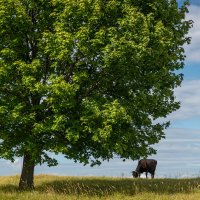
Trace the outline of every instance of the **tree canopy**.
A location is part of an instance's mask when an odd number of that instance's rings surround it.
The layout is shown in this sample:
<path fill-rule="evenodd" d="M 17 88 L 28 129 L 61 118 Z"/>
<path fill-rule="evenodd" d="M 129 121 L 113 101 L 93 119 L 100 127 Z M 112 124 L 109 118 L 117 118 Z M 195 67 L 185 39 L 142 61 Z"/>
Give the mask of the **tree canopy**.
<path fill-rule="evenodd" d="M 65 154 L 66 158 L 86 164 L 100 164 L 100 160 L 108 160 L 117 155 L 124 159 L 136 159 L 150 155 L 157 151 L 151 147 L 164 137 L 164 131 L 168 126 L 170 122 L 158 121 L 179 108 L 179 104 L 174 97 L 174 88 L 180 86 L 183 76 L 177 71 L 184 67 L 184 44 L 189 43 L 190 39 L 187 34 L 192 22 L 185 20 L 185 15 L 188 11 L 188 2 L 179 8 L 176 0 L 149 0 L 143 1 L 135 0 L 0 0 L 0 153 L 0 157 L 12 161 L 17 157 L 24 157 L 24 163 L 19 187 L 33 186 L 33 173 L 35 165 L 47 162 L 49 166 L 56 165 L 57 161 L 49 156 L 49 152 Z"/>

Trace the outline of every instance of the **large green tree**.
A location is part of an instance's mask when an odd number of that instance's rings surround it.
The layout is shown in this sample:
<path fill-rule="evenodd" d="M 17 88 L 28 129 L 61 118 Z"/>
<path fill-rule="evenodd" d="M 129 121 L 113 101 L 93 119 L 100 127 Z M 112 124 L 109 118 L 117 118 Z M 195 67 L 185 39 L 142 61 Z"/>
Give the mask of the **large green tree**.
<path fill-rule="evenodd" d="M 173 111 L 179 108 L 179 102 L 176 102 L 173 91 L 175 87 L 180 86 L 183 76 L 176 71 L 183 68 L 184 54 L 183 44 L 190 42 L 187 34 L 192 22 L 184 20 L 188 5 L 187 1 L 182 7 L 178 7 L 176 0 L 34 0 L 0 0 L 0 157 L 14 161 L 15 157 L 23 157 L 23 167 L 19 184 L 20 189 L 33 188 L 34 166 L 47 162 L 49 166 L 56 165 L 57 161 L 48 156 L 48 152 L 61 153 L 69 159 L 90 165 L 100 164 L 100 160 L 110 160 L 115 154 L 125 159 L 136 159 L 150 155 L 156 152 L 151 146 L 164 137 L 164 130 L 170 124 L 166 122 L 160 122 L 156 119 L 164 118 Z"/>

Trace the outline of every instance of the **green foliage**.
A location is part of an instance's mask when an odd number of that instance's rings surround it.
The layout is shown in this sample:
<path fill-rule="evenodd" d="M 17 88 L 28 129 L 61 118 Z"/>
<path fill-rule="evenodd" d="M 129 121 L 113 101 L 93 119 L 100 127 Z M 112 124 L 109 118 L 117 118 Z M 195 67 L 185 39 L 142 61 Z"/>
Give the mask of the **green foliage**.
<path fill-rule="evenodd" d="M 168 122 L 158 123 L 156 120 L 164 117 L 179 108 L 179 103 L 175 100 L 173 89 L 181 84 L 182 76 L 175 71 L 183 67 L 184 55 L 183 45 L 190 40 L 186 35 L 191 25 L 191 21 L 185 21 L 185 14 L 187 10 L 187 3 L 179 9 L 175 0 L 164 0 L 160 1 L 150 0 L 146 1 L 118 0 L 61 0 L 0 0 L 0 131 L 0 157 L 14 161 L 14 156 L 23 156 L 25 152 L 29 152 L 35 164 L 46 162 L 50 165 L 57 165 L 56 161 L 48 156 L 47 152 L 62 153 L 68 158 L 87 164 L 100 164 L 100 160 L 110 159 L 115 155 L 128 159 L 137 159 L 157 152 L 150 146 L 164 137 L 164 130 L 169 124 Z"/>

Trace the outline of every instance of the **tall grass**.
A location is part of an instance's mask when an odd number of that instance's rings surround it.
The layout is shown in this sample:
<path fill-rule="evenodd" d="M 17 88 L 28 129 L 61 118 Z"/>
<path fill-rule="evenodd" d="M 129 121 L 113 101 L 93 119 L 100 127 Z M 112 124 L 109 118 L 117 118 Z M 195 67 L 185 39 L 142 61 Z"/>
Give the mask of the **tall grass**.
<path fill-rule="evenodd" d="M 157 200 L 180 199 L 187 200 L 200 199 L 200 178 L 186 179 L 153 179 L 155 180 L 147 179 L 117 178 L 95 177 L 66 177 L 43 175 L 35 176 L 35 192 L 22 192 L 18 191 L 18 184 L 19 176 L 4 177 L 0 177 L 0 200 L 5 200 L 15 199 L 26 200 L 24 199 L 33 200 L 62 200 L 66 199 L 71 200 L 80 199 L 84 200 L 91 199 L 105 199 L 109 200 L 114 199 L 116 200 L 121 199 L 126 200 L 135 199 L 139 200 L 150 199 Z"/>

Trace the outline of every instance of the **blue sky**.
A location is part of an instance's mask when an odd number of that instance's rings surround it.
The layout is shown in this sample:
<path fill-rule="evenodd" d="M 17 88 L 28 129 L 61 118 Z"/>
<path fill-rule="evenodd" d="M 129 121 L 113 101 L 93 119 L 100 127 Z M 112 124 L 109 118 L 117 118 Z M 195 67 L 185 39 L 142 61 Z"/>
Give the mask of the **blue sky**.
<path fill-rule="evenodd" d="M 176 98 L 181 102 L 181 108 L 177 111 L 171 114 L 168 118 L 171 122 L 171 126 L 166 131 L 166 139 L 161 140 L 155 147 L 157 150 L 157 154 L 151 157 L 158 160 L 158 164 L 156 172 L 156 177 L 187 177 L 200 176 L 200 0 L 191 0 L 190 12 L 187 16 L 188 19 L 192 19 L 194 21 L 194 25 L 189 34 L 192 39 L 191 45 L 186 46 L 186 54 L 185 67 L 183 71 L 184 75 L 184 80 L 181 87 L 177 88 L 175 91 Z M 50 168 L 45 165 L 37 166 L 35 172 L 37 174 L 42 174 L 73 175 L 90 176 L 88 175 L 103 176 L 125 176 L 129 178 L 131 170 L 135 169 L 138 161 L 129 161 L 123 162 L 119 159 L 115 159 L 109 162 L 105 162 L 99 167 L 82 166 L 81 164 L 76 164 L 72 161 L 64 159 L 61 155 L 58 156 L 59 164 L 57 167 L 52 167 Z M 5 175 L 21 174 L 22 160 L 18 157 L 14 163 L 0 159 L 0 176 Z M 179 4 L 184 1 L 178 0 Z"/>

